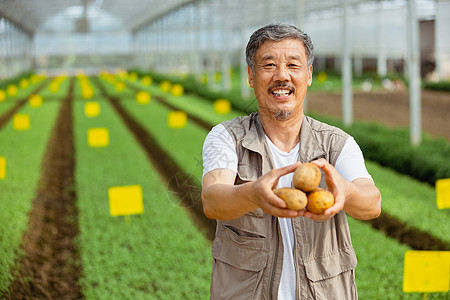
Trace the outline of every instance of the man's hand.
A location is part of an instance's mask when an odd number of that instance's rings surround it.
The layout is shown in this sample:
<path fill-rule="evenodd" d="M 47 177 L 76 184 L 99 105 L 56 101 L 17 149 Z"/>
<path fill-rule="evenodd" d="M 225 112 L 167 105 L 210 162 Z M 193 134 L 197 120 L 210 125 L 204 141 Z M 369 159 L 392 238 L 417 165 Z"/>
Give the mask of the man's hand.
<path fill-rule="evenodd" d="M 295 164 L 278 169 L 273 169 L 253 182 L 254 188 L 254 193 L 252 198 L 256 205 L 262 209 L 267 213 L 278 217 L 293 218 L 298 216 L 301 214 L 297 211 L 288 209 L 287 208 L 286 202 L 277 196 L 275 194 L 273 191 L 278 185 L 279 178 L 289 173 L 294 172 L 296 168 L 301 164 L 299 162 Z"/>
<path fill-rule="evenodd" d="M 324 171 L 326 183 L 329 191 L 333 194 L 335 201 L 334 205 L 328 209 L 322 214 L 318 215 L 307 211 L 302 211 L 299 215 L 316 220 L 327 220 L 331 218 L 342 210 L 354 218 L 362 220 L 366 220 L 378 217 L 381 211 L 381 195 L 371 179 L 363 178 L 357 179 L 351 182 L 346 180 L 339 174 L 335 168 L 324 159 L 321 158 L 312 162 Z"/>
<path fill-rule="evenodd" d="M 315 214 L 311 212 L 307 211 L 302 211 L 300 215 L 310 218 L 314 220 L 326 220 L 330 219 L 344 208 L 345 200 L 345 193 L 347 186 L 348 181 L 342 178 L 335 168 L 324 159 L 320 157 L 320 159 L 310 162 L 317 166 L 324 171 L 325 175 L 325 180 L 329 191 L 333 194 L 335 202 L 333 206 L 329 208 L 322 214 Z"/>
<path fill-rule="evenodd" d="M 234 185 L 234 182 L 236 174 L 232 171 L 227 169 L 220 169 L 214 170 L 206 174 L 203 179 L 202 198 L 203 206 L 205 215 L 210 218 L 224 220 L 237 218 L 255 209 L 260 208 L 267 213 L 279 217 L 291 218 L 300 216 L 300 211 L 287 209 L 286 203 L 273 192 L 277 185 L 280 177 L 292 172 L 298 167 L 300 163 L 296 163 L 279 169 L 273 169 L 253 182 L 249 182 L 239 185 Z"/>

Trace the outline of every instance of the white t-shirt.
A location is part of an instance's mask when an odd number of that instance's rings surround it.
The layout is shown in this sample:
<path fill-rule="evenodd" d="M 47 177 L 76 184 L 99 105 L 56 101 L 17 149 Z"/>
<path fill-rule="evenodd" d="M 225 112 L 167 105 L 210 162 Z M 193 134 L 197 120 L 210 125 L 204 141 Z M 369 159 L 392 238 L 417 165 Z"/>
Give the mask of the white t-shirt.
<path fill-rule="evenodd" d="M 212 129 L 206 138 L 203 147 L 203 176 L 210 171 L 217 169 L 229 169 L 237 173 L 237 154 L 234 141 L 224 126 L 220 124 Z M 278 299 L 295 299 L 296 285 L 296 276 L 293 255 L 294 239 L 291 220 L 290 218 L 278 218 L 284 247 L 283 267 L 278 295 Z M 348 137 L 338 158 L 335 167 L 342 177 L 347 180 L 352 181 L 358 178 L 367 178 L 372 179 L 365 166 L 362 152 L 353 137 Z M 298 159 L 299 149 L 299 143 L 289 152 L 285 152 L 277 148 L 266 135 L 275 168 L 279 168 L 296 163 Z M 293 172 L 281 177 L 277 187 L 291 187 Z"/>

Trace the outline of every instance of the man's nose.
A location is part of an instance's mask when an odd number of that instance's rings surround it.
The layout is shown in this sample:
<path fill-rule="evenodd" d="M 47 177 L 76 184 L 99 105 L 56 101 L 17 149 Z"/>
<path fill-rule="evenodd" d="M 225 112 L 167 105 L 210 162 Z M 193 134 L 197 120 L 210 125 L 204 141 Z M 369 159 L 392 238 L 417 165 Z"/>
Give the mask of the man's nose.
<path fill-rule="evenodd" d="M 285 65 L 281 65 L 277 68 L 276 68 L 274 76 L 274 80 L 279 81 L 287 81 L 290 79 L 290 75 L 288 70 L 286 66 Z"/>

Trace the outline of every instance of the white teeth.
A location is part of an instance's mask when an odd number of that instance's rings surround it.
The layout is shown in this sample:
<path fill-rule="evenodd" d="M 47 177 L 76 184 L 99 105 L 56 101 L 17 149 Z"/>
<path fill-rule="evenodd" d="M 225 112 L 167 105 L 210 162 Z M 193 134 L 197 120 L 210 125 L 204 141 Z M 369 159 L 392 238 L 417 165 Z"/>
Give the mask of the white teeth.
<path fill-rule="evenodd" d="M 289 90 L 275 90 L 271 92 L 276 96 L 287 96 L 292 92 Z"/>

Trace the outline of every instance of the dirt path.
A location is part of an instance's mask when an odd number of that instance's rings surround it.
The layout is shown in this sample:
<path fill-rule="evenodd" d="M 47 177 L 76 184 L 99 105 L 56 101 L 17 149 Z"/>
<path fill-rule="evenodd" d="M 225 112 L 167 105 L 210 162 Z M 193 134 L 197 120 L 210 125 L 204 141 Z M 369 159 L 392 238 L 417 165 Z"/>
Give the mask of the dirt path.
<path fill-rule="evenodd" d="M 393 127 L 399 126 L 404 127 L 409 127 L 409 95 L 408 91 L 396 91 L 392 92 L 373 92 L 369 93 L 359 92 L 355 92 L 353 96 L 354 108 L 354 120 L 375 121 Z M 450 92 L 442 92 L 436 91 L 422 90 L 422 130 L 430 135 L 434 137 L 443 137 L 450 141 Z M 308 110 L 318 113 L 338 117 L 342 117 L 342 99 L 340 93 L 313 92 L 308 92 Z"/>
<path fill-rule="evenodd" d="M 82 295 L 77 281 L 80 273 L 80 268 L 78 262 L 78 256 L 73 239 L 78 234 L 77 211 L 75 206 L 74 175 L 74 149 L 72 129 L 72 101 L 73 79 L 70 85 L 68 94 L 61 105 L 58 117 L 53 129 L 47 148 L 42 167 L 42 171 L 38 190 L 32 205 L 32 210 L 29 217 L 28 231 L 23 235 L 22 248 L 25 253 L 21 259 L 19 273 L 10 286 L 9 295 L 4 295 L 5 299 L 79 299 Z"/>

